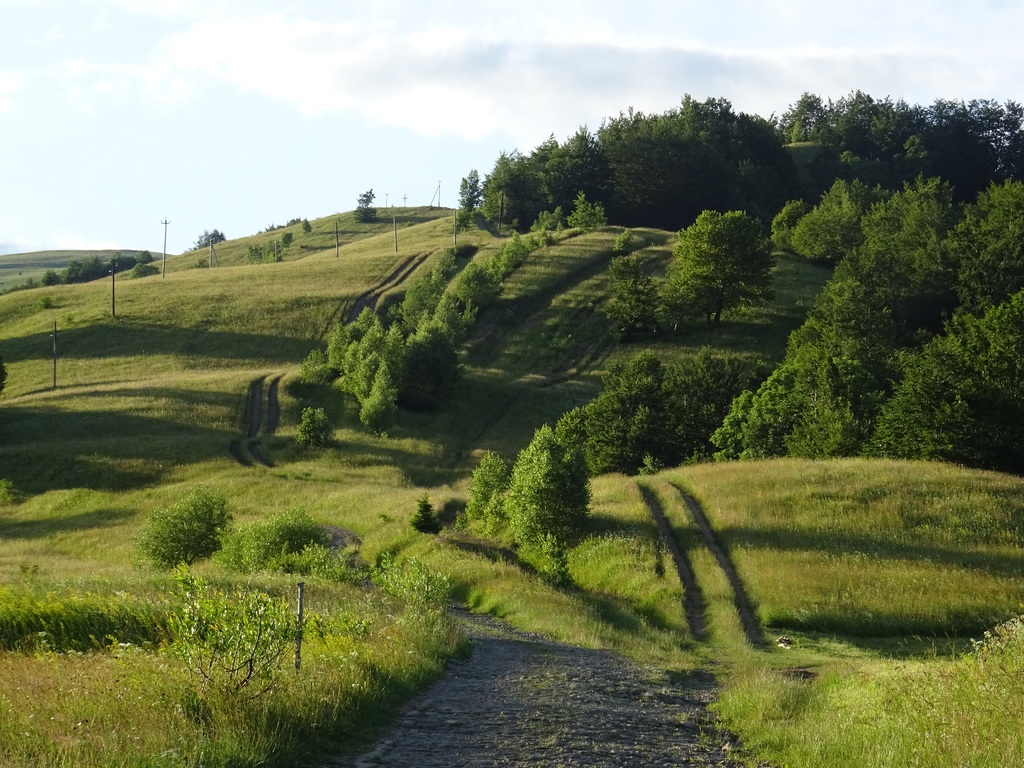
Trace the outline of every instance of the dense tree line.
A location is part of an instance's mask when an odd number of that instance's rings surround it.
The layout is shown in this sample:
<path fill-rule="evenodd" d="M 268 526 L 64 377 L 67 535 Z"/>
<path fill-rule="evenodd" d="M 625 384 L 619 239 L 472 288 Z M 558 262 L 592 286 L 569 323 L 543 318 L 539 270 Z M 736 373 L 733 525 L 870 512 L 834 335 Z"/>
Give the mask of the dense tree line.
<path fill-rule="evenodd" d="M 97 256 L 93 256 L 86 259 L 70 260 L 62 271 L 46 270 L 40 282 L 46 286 L 87 282 L 109 276 L 112 269 L 117 273 L 133 270 L 140 265 L 147 265 L 154 260 L 149 251 L 143 251 L 137 254 L 125 256 L 120 254 L 113 256 L 110 261 L 104 262 Z"/>
<path fill-rule="evenodd" d="M 896 189 L 920 176 L 941 178 L 951 184 L 956 202 L 970 201 L 993 182 L 1024 179 L 1024 108 L 1013 102 L 937 100 L 930 108 L 854 92 L 834 102 L 806 92 L 777 119 L 735 112 L 727 99 L 695 100 L 687 95 L 679 107 L 657 115 L 630 110 L 605 120 L 595 133 L 584 127 L 561 143 L 553 135 L 527 155 L 517 151 L 502 153 L 481 183 L 475 170 L 464 181 L 459 200 L 464 209 L 479 209 L 488 220 L 525 231 L 544 211 L 569 210 L 580 191 L 604 208 L 609 222 L 630 227 L 646 226 L 675 230 L 688 226 L 703 210 L 740 210 L 768 224 L 788 200 L 815 200 L 838 180 Z M 801 142 L 799 168 L 788 145 Z"/>
<path fill-rule="evenodd" d="M 601 205 L 611 223 L 677 230 L 688 225 L 704 210 L 743 210 L 768 222 L 786 200 L 800 195 L 796 169 L 770 120 L 735 112 L 724 98 L 699 102 L 687 96 L 678 109 L 651 115 L 632 110 L 605 121 L 595 134 L 584 126 L 562 143 L 551 137 L 527 155 L 516 151 L 502 153 L 483 182 L 479 208 L 487 219 L 525 230 L 545 211 L 571 210 L 581 192 L 590 203 Z"/>
<path fill-rule="evenodd" d="M 812 457 L 874 455 L 941 459 L 1024 474 L 1024 458 L 1020 446 L 1024 393 L 1019 382 L 1024 362 L 1024 236 L 1024 184 L 1014 180 L 991 185 L 968 206 L 957 205 L 952 185 L 937 178 L 920 178 L 894 193 L 879 193 L 877 200 L 852 212 L 854 238 L 842 249 L 833 276 L 813 306 L 804 325 L 791 336 L 785 360 L 760 387 L 738 396 L 714 441 L 722 458 L 792 455 Z"/>
<path fill-rule="evenodd" d="M 991 100 L 954 101 L 941 99 L 926 107 L 888 98 L 876 99 L 858 90 L 834 102 L 806 92 L 776 122 L 782 142 L 815 142 L 807 165 L 803 198 L 814 198 L 838 179 L 858 179 L 870 186 L 897 188 L 921 175 L 940 178 L 952 184 L 955 201 L 970 201 L 991 184 L 1010 179 L 1024 180 L 1024 107 L 1010 100 L 1003 105 Z"/>

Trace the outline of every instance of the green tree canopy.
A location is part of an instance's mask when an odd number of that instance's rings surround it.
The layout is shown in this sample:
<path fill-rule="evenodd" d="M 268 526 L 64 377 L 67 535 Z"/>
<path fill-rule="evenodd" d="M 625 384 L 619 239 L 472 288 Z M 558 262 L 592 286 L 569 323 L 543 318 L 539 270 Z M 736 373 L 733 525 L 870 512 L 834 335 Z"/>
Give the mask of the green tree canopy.
<path fill-rule="evenodd" d="M 663 296 L 667 315 L 674 322 L 690 316 L 703 316 L 710 325 L 719 323 L 723 312 L 741 306 L 765 303 L 772 295 L 772 269 L 774 264 L 769 241 L 762 234 L 760 224 L 742 211 L 732 211 L 724 214 L 705 210 L 690 227 L 680 231 Z"/>
<path fill-rule="evenodd" d="M 653 277 L 646 272 L 639 256 L 632 254 L 613 258 L 609 267 L 609 299 L 603 311 L 614 323 L 621 338 L 626 339 L 645 336 L 657 331 L 657 316 L 659 307 L 658 290 Z"/>
<path fill-rule="evenodd" d="M 906 375 L 880 416 L 871 452 L 897 457 L 941 460 L 1024 475 L 1024 300 L 1024 290 L 1006 302 L 992 308 L 979 318 L 963 312 L 952 324 L 948 334 L 933 339 L 908 365 Z"/>
<path fill-rule="evenodd" d="M 583 409 L 586 456 L 589 471 L 594 475 L 610 472 L 636 473 L 648 456 L 663 462 L 670 452 L 671 422 L 664 385 L 665 373 L 661 362 L 653 352 L 646 349 L 627 362 L 612 362 L 605 375 L 603 391 Z"/>
<path fill-rule="evenodd" d="M 979 314 L 1024 288 L 1024 184 L 1019 181 L 1007 181 L 1002 184 L 992 186 L 980 194 L 975 204 L 967 207 L 964 217 L 953 232 L 950 244 L 953 257 L 958 264 L 958 290 L 961 303 L 967 310 Z"/>
<path fill-rule="evenodd" d="M 459 206 L 462 211 L 473 211 L 479 208 L 483 200 L 483 190 L 479 174 L 476 169 L 471 169 L 467 175 L 461 179 L 459 194 Z"/>
<path fill-rule="evenodd" d="M 583 453 L 578 446 L 561 443 L 551 426 L 545 425 L 536 431 L 530 443 L 518 456 L 512 470 L 505 506 L 512 531 L 517 541 L 530 547 L 542 547 L 549 536 L 566 543 L 575 540 L 581 533 L 589 512 L 590 498 L 589 478 Z"/>
<path fill-rule="evenodd" d="M 355 212 L 355 218 L 357 222 L 364 223 L 369 223 L 377 220 L 377 210 L 373 205 L 376 196 L 371 188 L 358 196 Z"/>

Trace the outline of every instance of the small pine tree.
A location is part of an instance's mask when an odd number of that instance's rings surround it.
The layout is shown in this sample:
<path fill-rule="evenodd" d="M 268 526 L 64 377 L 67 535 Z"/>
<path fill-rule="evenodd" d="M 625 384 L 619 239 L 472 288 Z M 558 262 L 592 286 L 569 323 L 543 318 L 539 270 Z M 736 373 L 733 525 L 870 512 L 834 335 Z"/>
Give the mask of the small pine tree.
<path fill-rule="evenodd" d="M 411 524 L 414 529 L 422 533 L 436 534 L 440 532 L 442 525 L 434 513 L 432 505 L 428 497 L 425 493 L 417 502 L 417 509 L 412 518 Z"/>
<path fill-rule="evenodd" d="M 605 226 L 607 222 L 604 209 L 602 203 L 589 203 L 581 190 L 574 201 L 575 207 L 574 212 L 569 216 L 567 222 L 570 227 L 578 228 L 586 233 L 598 227 Z"/>

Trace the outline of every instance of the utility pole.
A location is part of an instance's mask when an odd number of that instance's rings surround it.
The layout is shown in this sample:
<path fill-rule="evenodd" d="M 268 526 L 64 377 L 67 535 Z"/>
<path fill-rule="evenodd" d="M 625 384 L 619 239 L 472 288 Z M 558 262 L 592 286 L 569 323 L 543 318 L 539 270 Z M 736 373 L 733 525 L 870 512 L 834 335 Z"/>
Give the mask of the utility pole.
<path fill-rule="evenodd" d="M 161 222 L 164 226 L 164 240 L 163 249 L 162 272 L 162 277 L 165 277 L 166 271 L 166 255 L 167 227 L 170 223 L 166 218 Z"/>
<path fill-rule="evenodd" d="M 407 195 L 403 195 L 403 207 L 407 207 Z"/>
<path fill-rule="evenodd" d="M 338 222 L 336 219 L 335 224 L 335 229 L 336 251 L 336 258 L 340 256 L 340 244 L 339 233 Z"/>
<path fill-rule="evenodd" d="M 442 208 L 441 201 L 441 180 L 438 181 L 437 196 L 438 204 L 438 208 Z"/>
<path fill-rule="evenodd" d="M 453 246 L 457 247 L 457 231 L 458 227 L 457 216 L 457 207 L 453 211 Z"/>
<path fill-rule="evenodd" d="M 52 339 L 53 337 L 53 383 L 52 387 L 55 391 L 57 387 L 57 359 L 58 355 L 57 350 L 57 322 L 54 320 L 53 325 Z"/>
<path fill-rule="evenodd" d="M 111 258 L 111 265 L 110 270 L 112 279 L 111 288 L 111 312 L 112 318 L 116 319 L 115 289 L 116 281 L 116 256 Z"/>
<path fill-rule="evenodd" d="M 388 193 L 385 193 L 385 207 L 389 207 L 388 204 Z"/>

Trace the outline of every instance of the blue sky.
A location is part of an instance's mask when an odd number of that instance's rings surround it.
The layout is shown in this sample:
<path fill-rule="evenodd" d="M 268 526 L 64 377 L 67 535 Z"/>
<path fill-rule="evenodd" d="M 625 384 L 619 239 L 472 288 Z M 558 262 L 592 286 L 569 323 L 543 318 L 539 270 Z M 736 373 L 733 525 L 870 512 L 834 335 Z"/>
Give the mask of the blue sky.
<path fill-rule="evenodd" d="M 952 2 L 862 1 L 857 3 L 654 0 L 510 2 L 293 0 L 289 2 L 197 0 L 0 0 L 0 253 L 61 248 L 162 249 L 164 217 L 168 218 L 168 252 L 183 252 L 207 228 L 240 237 L 299 216 L 311 219 L 354 208 L 360 192 L 373 188 L 378 204 L 427 205 L 439 189 L 443 206 L 455 203 L 459 181 L 473 167 L 485 176 L 502 150 L 530 151 L 553 133 L 559 140 L 629 108 L 658 113 L 677 106 L 683 95 L 727 98 L 736 111 L 779 115 L 806 90 L 835 100 L 854 89 L 928 105 L 937 98 L 1022 100 L 1024 4 L 986 0 Z"/>

